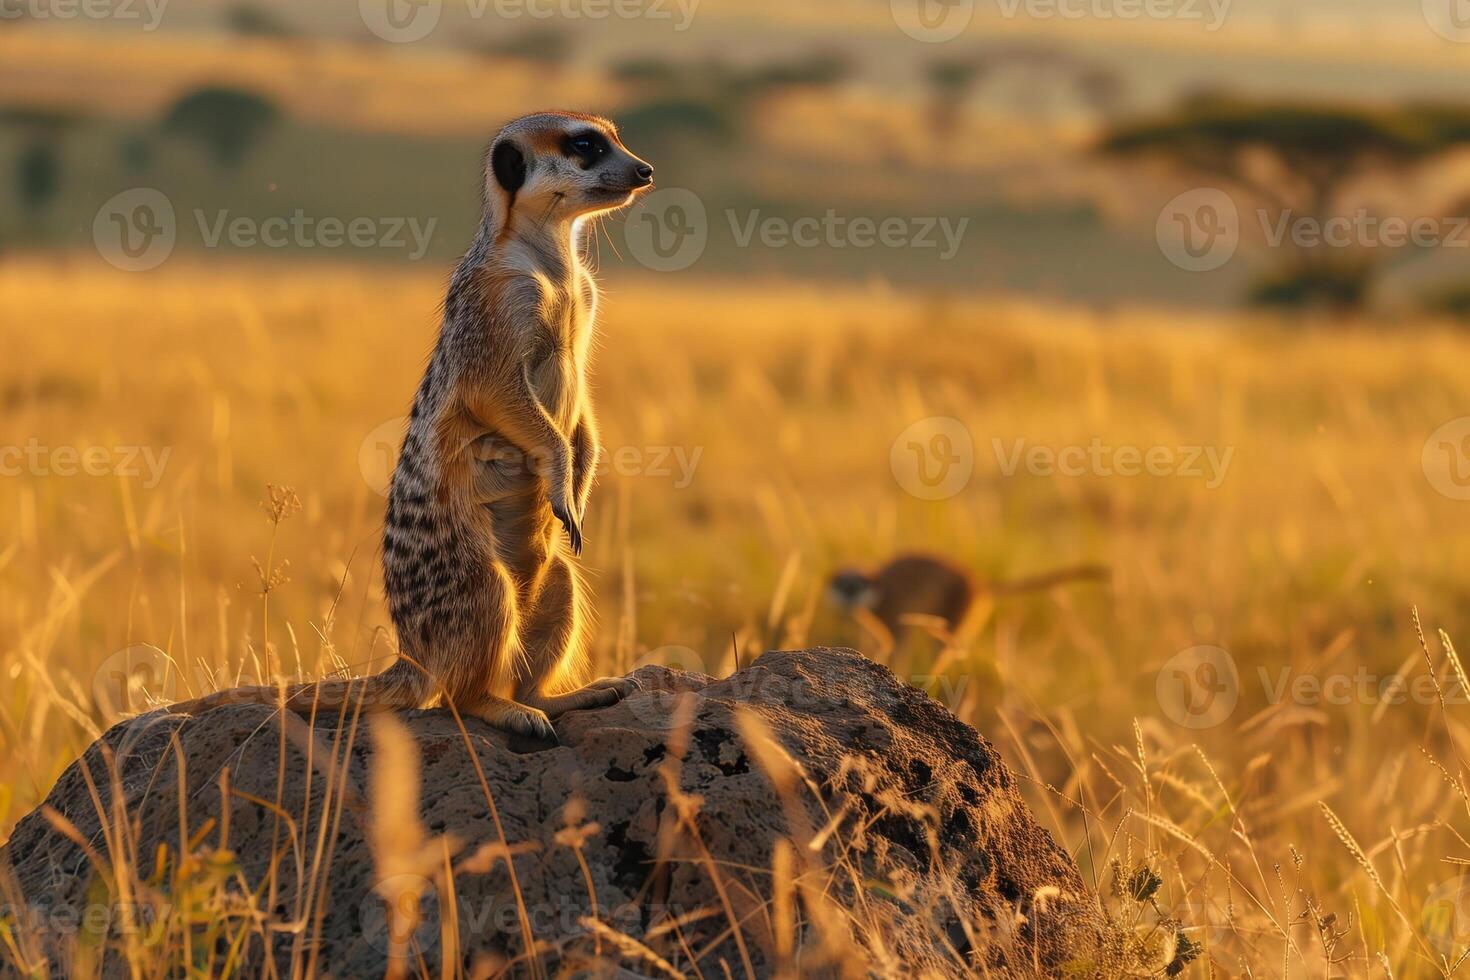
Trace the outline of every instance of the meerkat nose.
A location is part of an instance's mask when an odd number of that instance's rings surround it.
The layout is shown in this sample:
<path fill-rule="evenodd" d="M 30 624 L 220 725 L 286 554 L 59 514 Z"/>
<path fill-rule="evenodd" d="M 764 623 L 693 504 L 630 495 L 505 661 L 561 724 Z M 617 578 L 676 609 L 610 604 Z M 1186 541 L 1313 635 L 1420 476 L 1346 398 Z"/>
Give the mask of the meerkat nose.
<path fill-rule="evenodd" d="M 634 173 L 637 179 L 644 185 L 651 184 L 653 175 L 653 168 L 649 165 L 645 163 L 637 165 L 634 169 Z"/>

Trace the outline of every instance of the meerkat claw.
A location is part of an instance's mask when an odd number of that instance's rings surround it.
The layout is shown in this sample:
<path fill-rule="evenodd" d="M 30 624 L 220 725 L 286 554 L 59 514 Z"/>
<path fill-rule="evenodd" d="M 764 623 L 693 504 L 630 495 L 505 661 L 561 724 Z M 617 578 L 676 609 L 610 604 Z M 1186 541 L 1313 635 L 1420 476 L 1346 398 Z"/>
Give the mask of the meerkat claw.
<path fill-rule="evenodd" d="M 553 513 L 566 529 L 574 556 L 580 556 L 582 548 L 582 533 L 578 523 L 565 508 L 554 508 Z"/>
<path fill-rule="evenodd" d="M 538 710 L 528 709 L 516 716 L 513 727 L 522 734 L 548 741 L 558 745 L 560 743 L 552 723 L 546 714 Z"/>

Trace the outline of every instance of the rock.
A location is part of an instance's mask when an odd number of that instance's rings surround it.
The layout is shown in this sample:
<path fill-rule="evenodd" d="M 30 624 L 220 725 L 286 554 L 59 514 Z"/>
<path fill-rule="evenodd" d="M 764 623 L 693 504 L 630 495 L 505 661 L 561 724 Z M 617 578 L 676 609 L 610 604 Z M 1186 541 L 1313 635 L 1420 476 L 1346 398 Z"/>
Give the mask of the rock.
<path fill-rule="evenodd" d="M 117 725 L 65 772 L 45 801 L 90 845 L 92 858 L 39 809 L 22 820 L 0 855 L 0 881 L 10 878 L 54 974 L 68 975 L 106 929 L 109 973 L 125 970 L 116 949 L 129 924 L 97 868 L 121 855 L 147 881 L 163 847 L 165 872 L 153 895 L 177 930 L 186 909 L 194 914 L 192 957 L 226 952 L 241 923 L 224 912 L 253 905 L 286 928 L 249 927 L 239 951 L 244 975 L 256 975 L 268 948 L 285 976 L 296 966 L 346 978 L 382 975 L 394 933 L 408 941 L 434 976 L 447 949 L 465 965 L 530 974 L 522 923 L 533 931 L 544 971 L 634 976 L 682 973 L 716 976 L 773 975 L 785 959 L 781 909 L 796 907 L 794 968 L 802 975 L 1055 975 L 1101 975 L 1107 922 L 1069 857 L 1037 823 L 1019 794 L 1015 778 L 988 742 L 935 702 L 851 650 L 772 652 L 726 680 L 646 665 L 635 674 L 644 689 L 614 707 L 562 716 L 557 746 L 507 736 L 472 718 L 461 728 L 444 708 L 398 714 L 420 752 L 420 816 L 427 834 L 453 840 L 453 894 L 442 874 L 446 841 L 432 848 L 423 877 L 381 884 L 366 833 L 376 743 L 368 729 L 328 717 L 289 725 L 261 706 L 229 706 L 195 718 L 157 713 Z M 773 850 L 786 837 L 801 845 L 788 851 L 796 895 L 772 876 Z M 522 915 L 504 861 L 478 849 L 501 840 L 495 814 L 512 849 Z M 130 823 L 128 835 L 98 820 L 93 792 L 111 812 L 117 791 Z M 178 875 L 182 811 L 195 860 Z M 801 768 L 796 775 L 757 733 L 761 724 Z M 603 928 L 589 933 L 592 890 Z M 345 751 L 350 758 L 345 786 L 336 766 Z M 154 904 L 131 918 L 160 919 Z M 493 816 L 475 762 L 494 800 Z"/>

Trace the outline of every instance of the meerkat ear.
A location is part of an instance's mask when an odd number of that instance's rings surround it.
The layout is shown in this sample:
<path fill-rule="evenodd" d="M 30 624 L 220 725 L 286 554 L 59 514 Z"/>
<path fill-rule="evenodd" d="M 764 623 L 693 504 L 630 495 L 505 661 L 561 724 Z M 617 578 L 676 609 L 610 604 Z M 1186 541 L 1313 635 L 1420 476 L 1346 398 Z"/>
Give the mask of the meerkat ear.
<path fill-rule="evenodd" d="M 506 192 L 513 194 L 524 185 L 527 174 L 527 164 L 524 156 L 519 147 L 512 141 L 507 139 L 495 145 L 491 154 L 491 168 L 497 181 Z"/>

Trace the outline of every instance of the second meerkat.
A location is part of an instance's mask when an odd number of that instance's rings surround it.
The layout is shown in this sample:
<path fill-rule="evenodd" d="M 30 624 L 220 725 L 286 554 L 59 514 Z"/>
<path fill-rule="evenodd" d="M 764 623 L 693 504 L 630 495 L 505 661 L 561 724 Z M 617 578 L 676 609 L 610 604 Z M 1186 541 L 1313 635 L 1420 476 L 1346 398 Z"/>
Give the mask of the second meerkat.
<path fill-rule="evenodd" d="M 364 709 L 419 708 L 439 695 L 501 729 L 554 738 L 550 719 L 565 711 L 614 703 L 637 687 L 629 678 L 604 678 L 578 688 L 592 624 L 581 577 L 568 552 L 581 552 L 581 525 L 599 454 L 598 433 L 588 395 L 587 373 L 597 299 L 594 281 L 583 260 L 588 218 L 623 207 L 652 184 L 652 167 L 625 149 L 611 121 L 579 113 L 543 112 L 513 120 L 494 137 L 484 171 L 484 214 L 477 235 L 450 281 L 436 346 L 414 400 L 408 430 L 392 479 L 383 538 L 384 578 L 401 657 L 385 671 L 359 680 L 334 679 L 288 688 L 285 703 L 295 711 L 340 706 L 348 696 L 361 696 Z M 226 690 L 176 708 L 193 712 L 240 701 L 277 702 L 275 687 Z"/>

